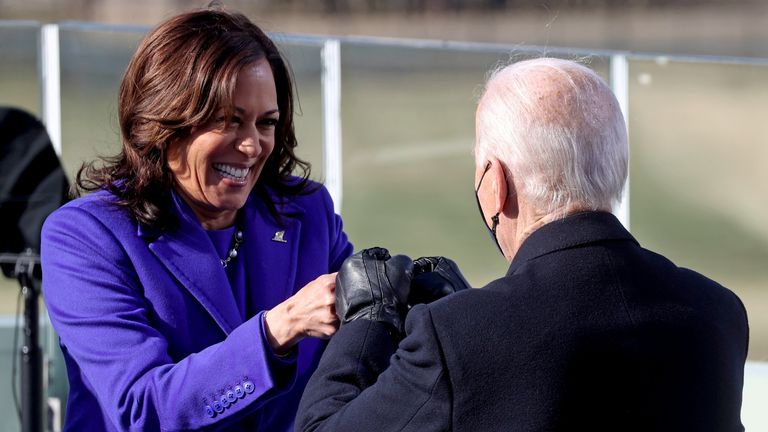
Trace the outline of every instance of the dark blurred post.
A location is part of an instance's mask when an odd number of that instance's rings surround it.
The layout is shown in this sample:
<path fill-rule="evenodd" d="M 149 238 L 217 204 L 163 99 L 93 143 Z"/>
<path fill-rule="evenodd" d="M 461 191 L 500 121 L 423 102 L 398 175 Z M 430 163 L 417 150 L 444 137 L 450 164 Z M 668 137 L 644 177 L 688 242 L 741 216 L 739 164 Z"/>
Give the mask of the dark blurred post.
<path fill-rule="evenodd" d="M 17 263 L 16 271 L 24 299 L 24 337 L 21 352 L 22 361 L 21 368 L 21 388 L 22 432 L 43 432 L 43 384 L 42 353 L 39 343 L 39 290 L 35 285 L 34 270 L 37 265 L 36 258 L 29 251 L 26 256 L 22 255 Z"/>

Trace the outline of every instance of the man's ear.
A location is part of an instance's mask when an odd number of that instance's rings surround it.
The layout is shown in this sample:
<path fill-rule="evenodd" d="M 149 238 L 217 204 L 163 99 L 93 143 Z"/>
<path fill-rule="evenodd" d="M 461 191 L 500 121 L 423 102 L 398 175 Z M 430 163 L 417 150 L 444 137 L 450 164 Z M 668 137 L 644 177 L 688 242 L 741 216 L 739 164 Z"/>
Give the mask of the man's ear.
<path fill-rule="evenodd" d="M 502 213 L 507 205 L 509 197 L 509 190 L 510 186 L 514 189 L 514 185 L 508 185 L 506 171 L 506 167 L 497 158 L 490 158 L 491 164 L 488 175 L 492 180 L 493 202 L 493 213 Z"/>

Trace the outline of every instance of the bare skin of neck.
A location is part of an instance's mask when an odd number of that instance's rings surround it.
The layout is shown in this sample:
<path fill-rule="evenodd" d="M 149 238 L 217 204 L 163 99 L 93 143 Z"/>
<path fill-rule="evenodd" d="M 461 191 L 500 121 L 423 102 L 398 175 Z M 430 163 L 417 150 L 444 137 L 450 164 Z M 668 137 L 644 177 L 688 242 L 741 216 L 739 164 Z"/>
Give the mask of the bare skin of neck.
<path fill-rule="evenodd" d="M 505 253 L 506 259 L 511 262 L 525 240 L 536 230 L 549 223 L 555 221 L 572 214 L 588 210 L 584 206 L 576 204 L 560 207 L 549 213 L 545 213 L 537 212 L 534 207 L 527 203 L 524 199 L 518 198 L 518 205 L 519 211 L 514 215 L 507 214 L 507 210 L 500 215 L 500 222 L 498 230 L 499 240 Z"/>

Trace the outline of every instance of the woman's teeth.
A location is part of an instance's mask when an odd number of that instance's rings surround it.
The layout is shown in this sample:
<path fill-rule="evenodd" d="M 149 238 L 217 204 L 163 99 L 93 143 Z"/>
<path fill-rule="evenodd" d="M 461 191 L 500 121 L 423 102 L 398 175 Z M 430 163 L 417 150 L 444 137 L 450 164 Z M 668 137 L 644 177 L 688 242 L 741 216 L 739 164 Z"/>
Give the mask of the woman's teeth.
<path fill-rule="evenodd" d="M 220 174 L 224 177 L 227 178 L 238 181 L 244 181 L 250 171 L 250 168 L 239 168 L 225 164 L 217 163 L 213 164 L 213 168 Z"/>

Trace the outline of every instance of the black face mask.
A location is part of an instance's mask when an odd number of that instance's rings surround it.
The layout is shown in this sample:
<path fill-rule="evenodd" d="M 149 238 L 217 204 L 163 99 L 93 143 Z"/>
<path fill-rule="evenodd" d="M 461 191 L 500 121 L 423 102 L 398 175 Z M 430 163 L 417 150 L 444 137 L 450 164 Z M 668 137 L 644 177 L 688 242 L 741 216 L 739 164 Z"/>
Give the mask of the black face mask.
<path fill-rule="evenodd" d="M 495 243 L 500 253 L 505 256 L 503 251 L 498 241 L 496 234 L 496 229 L 498 225 L 499 221 L 499 211 L 491 218 L 493 224 L 489 227 L 486 221 L 482 207 L 479 199 L 478 192 L 483 180 L 485 175 L 491 167 L 491 163 L 490 160 L 487 164 L 475 191 L 476 202 L 484 224 L 488 230 L 491 237 Z"/>

